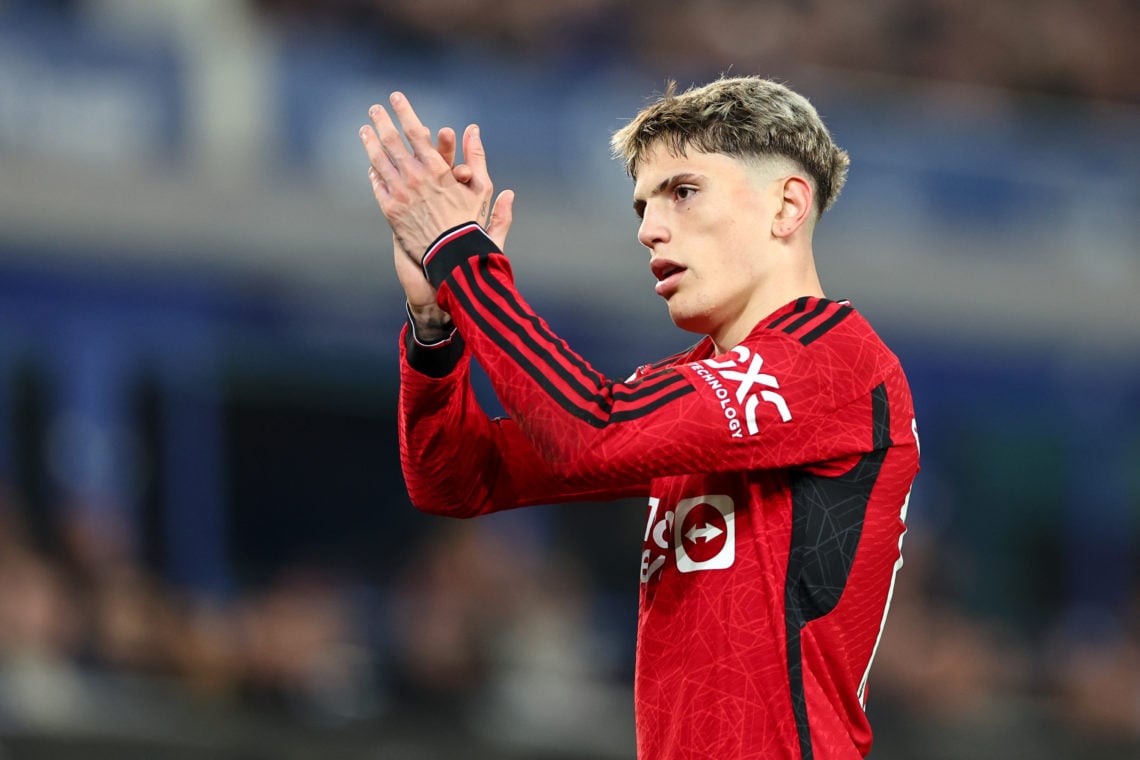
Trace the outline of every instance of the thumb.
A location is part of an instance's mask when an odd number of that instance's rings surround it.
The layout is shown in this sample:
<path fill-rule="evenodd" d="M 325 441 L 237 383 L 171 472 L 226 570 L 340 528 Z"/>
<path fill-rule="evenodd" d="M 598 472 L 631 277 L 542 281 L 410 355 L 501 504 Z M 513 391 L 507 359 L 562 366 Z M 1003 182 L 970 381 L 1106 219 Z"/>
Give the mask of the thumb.
<path fill-rule="evenodd" d="M 505 242 L 513 220 L 513 205 L 515 198 L 515 191 L 507 189 L 501 192 L 495 201 L 486 230 L 489 237 L 498 245 L 501 250 L 505 250 Z"/>

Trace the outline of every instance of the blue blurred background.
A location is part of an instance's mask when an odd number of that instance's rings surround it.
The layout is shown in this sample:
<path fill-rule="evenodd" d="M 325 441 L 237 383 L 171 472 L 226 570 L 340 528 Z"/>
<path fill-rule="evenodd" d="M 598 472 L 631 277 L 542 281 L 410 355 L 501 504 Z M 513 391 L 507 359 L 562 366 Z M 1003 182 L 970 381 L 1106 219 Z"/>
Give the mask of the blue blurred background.
<path fill-rule="evenodd" d="M 391 271 L 389 233 L 371 197 L 356 132 L 370 104 L 401 88 L 430 125 L 481 123 L 496 183 L 519 192 L 509 247 L 522 291 L 578 351 L 613 376 L 693 342 L 670 324 L 636 240 L 629 181 L 608 154 L 608 137 L 671 77 L 684 87 L 726 72 L 770 75 L 809 95 L 853 160 L 848 189 L 817 231 L 816 256 L 828 295 L 852 299 L 899 354 L 912 381 L 924 448 L 899 587 L 868 692 L 878 758 L 1134 758 L 1140 755 L 1140 164 L 1140 7 L 1132 0 L 917 0 L 654 3 L 638 0 L 0 0 L 0 758 L 632 758 L 632 666 L 643 503 L 551 506 L 464 523 L 423 516 L 409 506 L 397 463 L 394 410 L 402 297 Z"/>

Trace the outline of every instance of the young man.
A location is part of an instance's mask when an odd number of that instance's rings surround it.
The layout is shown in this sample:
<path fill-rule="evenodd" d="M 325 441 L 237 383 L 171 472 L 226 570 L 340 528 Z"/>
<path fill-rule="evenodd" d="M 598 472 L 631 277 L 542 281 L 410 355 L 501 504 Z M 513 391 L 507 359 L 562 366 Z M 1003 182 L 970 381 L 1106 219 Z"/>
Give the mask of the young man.
<path fill-rule="evenodd" d="M 636 688 L 638 756 L 644 759 L 859 758 L 871 749 L 871 732 L 864 713 L 866 683 L 899 566 L 910 486 L 918 468 L 918 443 L 909 388 L 898 361 L 850 303 L 825 299 L 813 264 L 812 229 L 843 186 L 848 162 L 807 100 L 778 84 L 758 78 L 732 78 L 676 95 L 671 89 L 614 136 L 613 145 L 634 180 L 634 204 L 657 289 L 677 326 L 706 336 L 689 351 L 640 369 L 627 381 L 608 380 L 557 338 L 517 292 L 501 244 L 511 221 L 512 193 L 503 192 L 487 220 L 492 188 L 476 127 L 463 135 L 467 164 L 452 168 L 456 136 L 441 130 L 438 149 L 401 93 L 390 100 L 412 150 L 408 151 L 386 109 L 374 105 L 361 137 L 369 156 L 374 193 L 397 238 L 396 268 L 408 297 L 409 327 L 404 331 L 400 416 L 401 458 L 411 498 L 420 509 L 461 518 L 531 504 L 643 495 L 649 498 L 641 576 Z M 467 378 L 471 355 L 482 363 L 511 418 L 491 420 L 477 407 Z"/>

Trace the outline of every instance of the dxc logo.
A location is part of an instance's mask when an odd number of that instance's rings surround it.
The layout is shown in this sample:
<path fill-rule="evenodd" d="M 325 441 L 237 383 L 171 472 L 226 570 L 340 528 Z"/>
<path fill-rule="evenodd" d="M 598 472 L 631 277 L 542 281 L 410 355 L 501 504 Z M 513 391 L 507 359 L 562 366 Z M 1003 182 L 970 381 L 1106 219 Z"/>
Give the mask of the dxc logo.
<path fill-rule="evenodd" d="M 773 404 L 784 422 L 790 421 L 792 416 L 784 398 L 778 393 L 779 383 L 773 375 L 761 372 L 763 358 L 758 354 L 753 354 L 746 346 L 737 346 L 731 352 L 737 358 L 718 361 L 710 359 L 688 365 L 705 380 L 716 394 L 734 437 L 741 437 L 738 415 L 742 411 L 748 435 L 755 435 L 760 431 L 756 413 L 761 400 Z M 730 404 L 732 397 L 722 380 L 737 383 L 734 399 L 737 405 L 742 405 L 740 412 Z M 753 391 L 754 386 L 762 386 L 758 394 Z M 741 369 L 747 362 L 747 369 Z M 715 374 L 709 370 L 717 370 Z"/>

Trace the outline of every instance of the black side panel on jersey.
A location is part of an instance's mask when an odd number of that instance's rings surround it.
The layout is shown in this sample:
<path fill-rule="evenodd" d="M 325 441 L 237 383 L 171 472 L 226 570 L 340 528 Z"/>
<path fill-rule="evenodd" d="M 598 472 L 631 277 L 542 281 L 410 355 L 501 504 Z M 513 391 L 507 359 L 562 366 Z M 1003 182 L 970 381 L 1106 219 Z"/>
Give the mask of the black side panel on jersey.
<path fill-rule="evenodd" d="M 802 670 L 801 631 L 807 623 L 831 612 L 837 604 L 846 586 L 860 538 L 868 503 L 891 441 L 889 405 L 885 385 L 872 389 L 872 451 L 862 456 L 852 469 L 839 477 L 826 477 L 800 472 L 792 475 L 792 534 L 785 590 L 786 625 L 791 696 L 803 760 L 812 760 L 812 750 Z"/>

